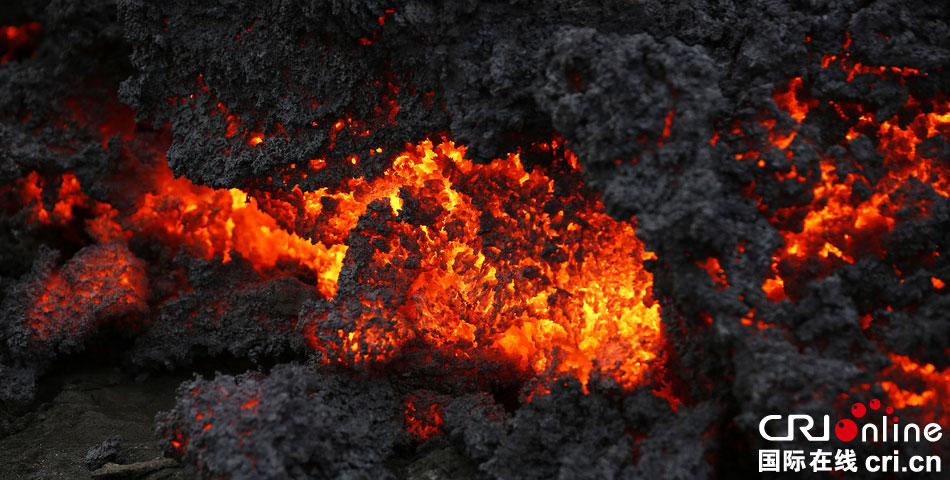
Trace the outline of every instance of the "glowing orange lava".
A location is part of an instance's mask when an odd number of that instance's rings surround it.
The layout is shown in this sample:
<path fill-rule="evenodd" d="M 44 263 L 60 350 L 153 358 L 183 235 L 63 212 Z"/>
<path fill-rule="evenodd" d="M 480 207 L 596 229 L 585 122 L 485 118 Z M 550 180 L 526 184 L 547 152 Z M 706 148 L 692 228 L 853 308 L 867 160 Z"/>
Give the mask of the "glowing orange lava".
<path fill-rule="evenodd" d="M 844 140 L 850 142 L 863 135 L 877 141 L 876 148 L 882 159 L 885 173 L 871 184 L 860 171 L 861 165 L 850 171 L 841 171 L 839 160 L 828 156 L 820 158 L 820 179 L 812 187 L 813 199 L 809 205 L 776 210 L 773 219 L 775 225 L 781 225 L 780 219 L 802 215 L 801 229 L 792 230 L 780 228 L 784 243 L 774 254 L 771 273 L 762 286 L 769 299 L 776 302 L 789 298 L 784 286 L 799 283 L 798 275 L 827 275 L 838 265 L 855 263 L 856 259 L 870 255 L 884 257 L 880 237 L 894 228 L 898 221 L 897 211 L 909 205 L 919 206 L 917 215 L 926 215 L 930 202 L 912 199 L 910 204 L 904 191 L 910 191 L 916 180 L 930 188 L 935 195 L 950 197 L 950 176 L 937 157 L 920 149 L 929 138 L 940 137 L 943 142 L 950 140 L 950 103 L 941 96 L 924 101 L 909 97 L 900 114 L 882 121 L 859 105 L 828 103 L 851 127 Z M 924 407 L 922 415 L 929 421 L 948 422 L 949 418 L 943 400 L 949 395 L 950 371 L 938 371 L 932 364 L 919 364 L 909 357 L 890 353 L 893 364 L 880 372 L 881 384 L 895 408 Z M 851 38 L 846 36 L 841 55 L 824 55 L 821 67 L 845 69 L 849 83 L 858 73 L 897 77 L 902 84 L 907 77 L 926 74 L 913 69 L 893 67 L 870 67 L 851 61 L 847 51 Z M 800 124 L 817 104 L 804 93 L 801 79 L 795 78 L 772 95 L 776 105 Z M 773 144 L 786 149 L 796 132 L 783 136 L 772 133 L 773 122 L 767 124 Z M 873 321 L 871 313 L 860 317 L 862 329 L 867 330 Z M 939 290 L 946 286 L 940 278 L 930 277 L 933 288 Z M 865 193 L 858 195 L 855 188 L 860 182 Z"/>
<path fill-rule="evenodd" d="M 947 407 L 946 399 L 950 397 L 950 368 L 939 371 L 931 364 L 920 364 L 905 356 L 890 354 L 893 365 L 885 369 L 881 374 L 882 378 L 888 379 L 880 383 L 888 395 L 894 407 L 900 409 L 907 407 L 923 407 L 924 420 L 946 424 L 950 419 L 950 412 Z"/>
<path fill-rule="evenodd" d="M 414 395 L 408 395 L 403 403 L 404 411 L 405 427 L 411 438 L 417 441 L 422 441 L 440 434 L 444 423 L 442 407 L 439 403 L 433 402 L 425 402 L 420 398 Z"/>
<path fill-rule="evenodd" d="M 386 225 L 393 233 L 379 245 L 371 262 L 371 269 L 382 272 L 398 269 L 408 287 L 408 302 L 392 307 L 380 299 L 365 298 L 360 329 L 337 332 L 340 342 L 330 357 L 360 363 L 379 363 L 393 359 L 409 341 L 421 341 L 430 347 L 460 357 L 503 355 L 525 372 L 573 374 L 585 383 L 595 368 L 626 386 L 634 386 L 657 359 L 660 340 L 659 306 L 651 300 L 651 275 L 642 268 L 642 261 L 653 257 L 635 237 L 632 225 L 611 220 L 594 198 L 559 198 L 554 193 L 554 182 L 539 168 L 526 173 L 517 154 L 482 166 L 464 158 L 464 149 L 446 141 L 436 146 L 427 140 L 396 158 L 390 171 L 376 181 L 352 189 L 353 197 L 342 198 L 350 205 L 337 211 L 362 212 L 368 199 L 385 199 L 394 217 Z M 424 201 L 437 212 L 431 224 L 415 226 L 400 219 L 402 191 Z M 561 203 L 584 207 L 572 215 L 563 208 L 550 208 Z M 338 231 L 349 231 L 357 218 L 350 216 L 348 223 L 336 223 Z M 330 348 L 313 333 L 310 342 L 316 348 Z M 378 316 L 393 322 L 390 328 L 379 327 Z M 490 231 L 480 232 L 487 215 L 491 217 Z M 576 168 L 576 161 L 569 152 L 564 159 Z M 312 319 L 317 331 L 324 319 Z"/>
<path fill-rule="evenodd" d="M 950 179 L 946 172 L 934 165 L 935 160 L 922 155 L 916 148 L 928 137 L 941 136 L 950 139 L 950 103 L 938 100 L 930 101 L 925 109 L 915 98 L 910 98 L 904 108 L 916 108 L 918 113 L 902 127 L 897 117 L 877 123 L 872 115 L 860 114 L 856 124 L 847 135 L 848 140 L 856 138 L 861 131 L 875 133 L 879 139 L 877 149 L 882 155 L 887 174 L 872 186 L 873 191 L 868 198 L 856 201 L 853 194 L 855 182 L 863 182 L 863 176 L 858 173 L 839 174 L 834 158 L 821 159 L 821 178 L 813 189 L 814 199 L 805 216 L 800 231 L 782 231 L 784 244 L 773 257 L 772 276 L 764 281 L 763 287 L 770 299 L 777 301 L 786 298 L 784 287 L 786 280 L 779 276 L 779 265 L 785 263 L 786 271 L 797 270 L 809 259 L 826 259 L 821 274 L 827 274 L 836 262 L 854 263 L 854 259 L 863 254 L 883 254 L 878 241 L 882 234 L 894 228 L 896 212 L 903 205 L 894 196 L 914 178 L 930 185 L 939 196 L 950 197 Z M 777 104 L 799 122 L 806 116 L 808 102 L 799 100 L 796 92 L 800 91 L 800 79 L 793 79 L 790 84 L 774 96 Z M 779 215 L 792 213 L 779 210 Z"/>
<path fill-rule="evenodd" d="M 63 338 L 92 331 L 99 321 L 104 319 L 127 320 L 136 312 L 144 311 L 148 292 L 148 284 L 143 263 L 132 255 L 124 245 L 116 243 L 105 245 L 94 245 L 81 250 L 61 268 L 50 271 L 42 276 L 41 284 L 32 292 L 36 297 L 27 314 L 34 339 L 41 341 Z"/>
<path fill-rule="evenodd" d="M 68 173 L 56 186 L 34 173 L 19 183 L 20 196 L 37 222 L 65 225 L 82 209 L 88 234 L 100 245 L 111 245 L 113 267 L 109 282 L 86 284 L 90 297 L 115 295 L 136 308 L 147 295 L 139 262 L 123 245 L 132 238 L 156 239 L 174 251 L 182 249 L 195 256 L 229 262 L 239 256 L 267 275 L 307 268 L 316 278 L 316 288 L 324 298 L 333 301 L 352 237 L 368 232 L 357 224 L 381 202 L 389 210 L 386 235 L 373 232 L 375 251 L 365 270 L 357 270 L 364 283 L 383 285 L 398 270 L 399 284 L 407 288 L 405 301 L 396 305 L 371 292 L 360 298 L 361 317 L 356 330 L 332 332 L 339 341 L 329 343 L 318 337 L 325 319 L 311 317 L 306 337 L 313 348 L 324 351 L 327 359 L 354 365 L 386 363 L 396 358 L 409 342 L 453 357 L 502 361 L 518 372 L 543 378 L 564 374 L 574 375 L 585 384 L 594 370 L 629 388 L 639 384 L 661 359 L 660 306 L 651 299 L 651 275 L 643 269 L 643 261 L 654 257 L 635 236 L 633 224 L 611 220 L 596 197 L 583 187 L 576 158 L 554 142 L 538 147 L 556 151 L 557 165 L 573 179 L 559 189 L 541 166 L 527 172 L 516 153 L 484 166 L 464 159 L 465 149 L 447 141 L 437 144 L 425 140 L 397 156 L 388 172 L 374 180 L 350 179 L 334 194 L 325 189 L 253 198 L 239 189 L 215 190 L 173 176 L 162 157 L 119 174 L 125 195 L 120 209 L 85 198 L 75 177 Z M 52 300 L 40 300 L 35 308 L 39 317 L 75 293 L 52 275 L 45 284 Z M 56 188 L 54 208 L 43 207 L 43 188 Z M 58 326 L 35 321 L 31 326 L 41 338 Z M 106 260 L 82 256 L 74 270 L 80 273 L 87 263 Z M 413 217 L 404 217 L 405 202 L 412 202 Z M 126 278 L 131 286 L 114 282 Z"/>
<path fill-rule="evenodd" d="M 283 261 L 299 263 L 315 272 L 319 278 L 318 289 L 323 296 L 333 296 L 346 248 L 343 244 L 326 245 L 312 242 L 280 227 L 275 219 L 258 208 L 256 200 L 239 189 L 219 190 L 195 185 L 183 178 L 174 178 L 166 166 L 158 164 L 148 179 L 151 185 L 139 190 L 135 208 L 124 222 L 131 231 L 158 235 L 168 244 L 182 246 L 194 255 L 206 258 L 218 256 L 226 262 L 230 261 L 233 253 L 239 254 L 260 269 L 270 268 Z"/>

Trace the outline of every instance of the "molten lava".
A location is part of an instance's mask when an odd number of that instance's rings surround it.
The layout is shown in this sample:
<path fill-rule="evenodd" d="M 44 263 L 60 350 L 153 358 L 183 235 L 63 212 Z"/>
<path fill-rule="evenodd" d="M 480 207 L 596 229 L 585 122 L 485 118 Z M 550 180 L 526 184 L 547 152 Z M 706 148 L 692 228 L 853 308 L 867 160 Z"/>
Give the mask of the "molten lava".
<path fill-rule="evenodd" d="M 366 270 L 380 273 L 365 280 L 371 283 L 395 274 L 406 288 L 406 302 L 399 304 L 365 297 L 357 328 L 338 332 L 339 342 L 326 344 L 315 331 L 310 340 L 315 348 L 337 347 L 332 357 L 358 362 L 387 362 L 412 340 L 456 357 L 504 355 L 523 371 L 573 374 L 585 383 L 595 367 L 626 386 L 634 386 L 656 358 L 659 344 L 659 306 L 650 300 L 650 274 L 643 270 L 642 261 L 653 257 L 644 251 L 631 225 L 610 220 L 597 200 L 583 195 L 558 196 L 553 181 L 539 168 L 526 173 L 517 153 L 488 165 L 476 165 L 464 158 L 464 150 L 447 141 L 437 146 L 425 141 L 396 158 L 389 173 L 377 181 L 354 188 L 353 204 L 336 209 L 351 212 L 351 223 L 372 198 L 389 204 L 388 238 L 373 238 L 374 254 Z M 403 220 L 402 204 L 426 202 L 427 224 L 414 225 L 411 218 Z M 576 172 L 576 162 L 569 152 L 563 160 Z M 393 325 L 380 328 L 377 317 L 389 318 Z M 314 330 L 319 330 L 324 320 L 313 319 Z M 342 230 L 351 230 L 353 223 L 343 225 Z"/>
<path fill-rule="evenodd" d="M 403 402 L 404 411 L 405 425 L 407 431 L 414 440 L 422 441 L 437 435 L 441 433 L 442 424 L 444 424 L 442 406 L 438 403 L 415 395 L 409 394 Z"/>
<path fill-rule="evenodd" d="M 35 301 L 28 312 L 29 322 L 35 341 L 54 341 L 92 331 L 100 320 L 113 319 L 127 323 L 139 312 L 144 312 L 148 285 L 143 265 L 123 244 L 116 243 L 104 245 L 93 245 L 80 250 L 63 268 L 50 270 L 34 291 Z"/>
<path fill-rule="evenodd" d="M 127 228 L 135 232 L 159 236 L 166 244 L 186 248 L 191 254 L 205 258 L 221 257 L 224 262 L 231 261 L 233 252 L 239 254 L 260 270 L 275 266 L 280 262 L 295 262 L 313 271 L 318 277 L 318 289 L 322 295 L 331 296 L 335 293 L 336 285 L 346 247 L 341 244 L 328 246 L 310 241 L 279 227 L 275 219 L 258 208 L 257 201 L 238 189 L 218 190 L 195 185 L 183 178 L 174 178 L 166 166 L 157 163 L 148 180 L 150 186 L 139 192 L 134 211 L 126 219 Z"/>
<path fill-rule="evenodd" d="M 863 133 L 877 137 L 877 149 L 883 157 L 886 174 L 871 186 L 872 192 L 867 198 L 856 200 L 854 187 L 857 181 L 867 186 L 865 177 L 858 172 L 840 173 L 835 158 L 822 158 L 820 179 L 812 189 L 814 200 L 807 208 L 800 230 L 783 230 L 784 244 L 773 257 L 772 276 L 764 281 L 763 288 L 771 300 L 777 301 L 787 297 L 784 287 L 790 279 L 782 277 L 779 272 L 800 272 L 804 262 L 814 259 L 825 259 L 820 274 L 827 275 L 836 263 L 854 263 L 855 259 L 866 254 L 884 255 L 879 243 L 880 235 L 894 228 L 898 210 L 906 205 L 906 199 L 899 192 L 910 187 L 913 179 L 924 182 L 939 196 L 950 197 L 950 178 L 944 169 L 936 165 L 937 159 L 917 150 L 929 138 L 939 136 L 950 139 L 950 103 L 941 99 L 919 101 L 911 97 L 901 111 L 916 111 L 909 123 L 895 117 L 878 122 L 873 115 L 859 111 L 856 119 L 850 118 L 840 106 L 835 105 L 837 111 L 853 125 L 846 136 L 848 142 Z M 778 106 L 800 123 L 806 116 L 810 105 L 816 105 L 815 100 L 800 100 L 801 79 L 796 78 L 773 96 Z M 775 215 L 776 225 L 782 217 L 788 218 L 801 211 L 799 207 L 778 210 Z M 775 144 L 781 149 L 789 144 Z M 921 210 L 926 213 L 925 204 Z"/>
<path fill-rule="evenodd" d="M 836 267 L 870 255 L 883 258 L 885 253 L 880 241 L 882 235 L 894 229 L 898 222 L 925 216 L 932 202 L 927 200 L 928 196 L 950 197 L 950 176 L 940 158 L 926 147 L 936 137 L 945 142 L 950 140 L 950 103 L 940 95 L 933 99 L 921 100 L 910 97 L 894 117 L 882 120 L 861 106 L 829 101 L 830 105 L 850 127 L 843 141 L 852 142 L 862 135 L 872 138 L 882 159 L 884 174 L 871 183 L 874 173 L 865 176 L 856 162 L 850 171 L 842 171 L 840 160 L 829 155 L 820 157 L 820 175 L 812 188 L 813 199 L 809 205 L 775 209 L 772 220 L 783 236 L 783 245 L 774 253 L 771 274 L 761 287 L 774 303 L 791 297 L 785 285 L 801 285 L 805 280 L 827 276 Z M 896 408 L 924 407 L 922 415 L 930 421 L 946 422 L 950 419 L 940 399 L 947 396 L 948 370 L 939 371 L 931 364 L 922 365 L 906 356 L 888 353 L 893 364 L 880 372 L 882 386 Z M 928 75 L 910 68 L 888 67 L 871 67 L 850 61 L 846 52 L 851 40 L 847 37 L 841 55 L 827 55 L 822 58 L 822 68 L 843 68 L 850 83 L 856 75 L 892 76 L 904 84 L 907 77 Z M 801 78 L 795 78 L 772 94 L 776 105 L 799 124 L 806 119 L 809 109 L 818 106 L 818 101 L 807 97 Z M 762 122 L 769 129 L 771 141 L 776 148 L 787 149 L 797 131 L 784 135 L 772 132 L 775 120 Z M 798 229 L 788 229 L 785 218 L 803 218 Z M 862 327 L 865 331 L 873 320 L 871 314 L 861 316 Z M 932 288 L 939 290 L 945 286 L 942 279 L 931 277 Z M 924 195 L 914 197 L 915 185 L 924 185 Z M 791 150 L 785 150 L 786 157 L 793 159 Z M 760 202 L 763 212 L 769 209 Z M 858 189 L 870 193 L 858 194 Z M 803 183 L 810 179 L 798 178 Z"/>
<path fill-rule="evenodd" d="M 517 153 L 484 166 L 463 158 L 465 149 L 445 140 L 408 146 L 384 175 L 372 181 L 349 179 L 334 193 L 325 189 L 253 196 L 239 189 L 213 190 L 173 176 L 158 148 L 153 159 L 138 165 L 134 159 L 112 181 L 122 193 L 111 205 L 88 199 L 71 173 L 56 182 L 32 173 L 17 185 L 22 200 L 35 222 L 66 226 L 81 216 L 93 245 L 69 262 L 63 273 L 51 272 L 30 324 L 37 337 L 47 338 L 59 328 L 77 330 L 72 315 L 49 315 L 71 298 L 116 298 L 106 304 L 85 309 L 91 318 L 144 310 L 148 292 L 141 264 L 124 244 L 134 238 L 160 242 L 173 253 L 182 250 L 202 258 L 249 262 L 265 277 L 309 270 L 319 293 L 353 322 L 346 331 L 319 315 L 304 319 L 306 339 L 328 361 L 381 367 L 408 349 L 437 351 L 441 356 L 503 363 L 520 374 L 544 379 L 568 373 L 585 383 L 594 371 L 627 387 L 638 386 L 661 358 L 660 306 L 651 299 L 651 277 L 642 262 L 654 257 L 635 236 L 633 224 L 611 220 L 593 193 L 583 187 L 576 158 L 556 142 L 535 147 L 557 159 L 552 167 L 525 169 Z M 342 270 L 358 279 L 358 308 L 341 308 L 354 292 L 336 293 Z M 372 248 L 369 258 L 348 251 L 365 239 Z"/>

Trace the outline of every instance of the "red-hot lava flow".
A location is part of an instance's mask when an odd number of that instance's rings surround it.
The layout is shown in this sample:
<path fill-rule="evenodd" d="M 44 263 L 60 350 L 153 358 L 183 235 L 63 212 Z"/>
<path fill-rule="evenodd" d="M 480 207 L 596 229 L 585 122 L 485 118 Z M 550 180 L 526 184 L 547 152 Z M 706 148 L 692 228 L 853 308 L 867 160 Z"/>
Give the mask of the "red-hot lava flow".
<path fill-rule="evenodd" d="M 882 254 L 881 248 L 876 243 L 879 235 L 894 228 L 896 211 L 903 206 L 895 194 L 914 178 L 927 184 L 940 196 L 950 196 L 950 177 L 944 169 L 936 165 L 937 160 L 920 154 L 916 148 L 927 138 L 937 136 L 950 137 L 950 103 L 943 99 L 921 101 L 910 97 L 902 110 L 916 112 L 910 122 L 901 122 L 896 113 L 892 118 L 880 122 L 872 112 L 864 112 L 860 105 L 840 105 L 831 101 L 832 107 L 852 126 L 845 137 L 849 142 L 862 132 L 878 136 L 878 146 L 888 173 L 873 186 L 873 193 L 866 199 L 857 202 L 853 193 L 854 183 L 864 178 L 856 173 L 839 174 L 834 157 L 821 158 L 820 180 L 813 188 L 814 199 L 808 208 L 800 231 L 783 230 L 784 243 L 773 259 L 773 275 L 764 282 L 763 288 L 774 302 L 787 297 L 784 287 L 786 280 L 779 273 L 779 265 L 785 265 L 785 271 L 796 272 L 807 259 L 827 259 L 828 269 L 836 262 L 852 263 L 859 254 Z M 772 95 L 776 104 L 800 124 L 817 102 L 804 94 L 802 78 L 795 78 Z M 841 68 L 849 73 L 848 82 L 857 74 L 926 75 L 912 69 L 872 67 L 846 62 L 847 56 L 827 55 L 821 60 L 824 68 Z M 771 141 L 776 148 L 786 149 L 796 135 L 796 130 L 782 135 L 771 131 L 776 121 L 768 119 L 764 124 L 769 128 Z M 798 212 L 794 208 L 778 210 L 772 217 L 776 224 Z M 785 178 L 790 180 L 807 181 L 792 168 Z M 741 158 L 758 156 L 755 151 Z M 850 39 L 845 39 L 844 51 L 850 43 Z M 792 151 L 786 150 L 786 155 L 792 159 Z"/>
<path fill-rule="evenodd" d="M 367 294 L 356 330 L 335 332 L 338 342 L 325 342 L 319 335 L 324 318 L 308 318 L 307 342 L 328 361 L 354 365 L 385 365 L 410 344 L 456 358 L 504 360 L 511 370 L 545 379 L 565 373 L 586 382 L 594 370 L 628 388 L 644 383 L 645 375 L 661 362 L 660 306 L 651 298 L 651 277 L 642 262 L 653 257 L 636 237 L 632 223 L 615 221 L 605 214 L 596 196 L 582 186 L 575 157 L 558 142 L 536 146 L 558 158 L 552 168 L 574 176 L 570 183 L 558 187 L 542 166 L 526 171 L 517 153 L 483 166 L 465 158 L 465 148 L 444 140 L 408 145 L 386 174 L 372 181 L 350 178 L 337 194 L 322 190 L 253 197 L 239 189 L 215 190 L 172 175 L 159 148 L 154 158 L 122 170 L 117 181 L 127 198 L 118 207 L 89 199 L 72 173 L 49 179 L 33 173 L 16 184 L 21 200 L 36 223 L 65 226 L 77 222 L 77 212 L 85 212 L 86 230 L 96 243 L 46 278 L 41 299 L 30 316 L 35 339 L 42 340 L 77 332 L 75 315 L 50 313 L 77 298 L 89 304 L 85 310 L 110 318 L 143 310 L 149 294 L 141 263 L 124 245 L 134 237 L 158 240 L 174 252 L 183 250 L 197 257 L 249 262 L 264 275 L 279 273 L 290 264 L 311 271 L 320 295 L 329 300 L 337 294 L 337 281 L 348 260 L 348 238 L 375 201 L 389 206 L 388 234 L 373 233 L 374 252 L 365 271 L 390 276 L 395 269 L 408 289 L 407 300 L 397 305 Z M 414 202 L 414 215 L 427 217 L 426 222 L 402 221 L 406 201 Z M 294 232 L 288 225 L 319 234 L 314 239 Z M 391 320 L 391 327 L 383 328 L 373 321 L 379 316 Z M 309 168 L 321 168 L 327 163 L 314 159 Z M 100 305 L 97 298 L 114 299 Z"/>
<path fill-rule="evenodd" d="M 539 168 L 526 173 L 517 153 L 488 165 L 476 165 L 464 158 L 464 150 L 447 141 L 437 145 L 425 141 L 397 157 L 389 174 L 374 182 L 355 185 L 341 211 L 362 212 L 371 199 L 385 198 L 397 219 L 403 201 L 399 191 L 408 191 L 412 198 L 434 201 L 436 220 L 431 226 L 392 221 L 393 238 L 411 238 L 422 249 L 417 261 L 403 243 L 390 241 L 375 252 L 371 267 L 383 271 L 415 261 L 408 278 L 410 300 L 391 313 L 381 300 L 366 299 L 364 313 L 365 327 L 345 334 L 336 357 L 381 363 L 415 337 L 454 356 L 503 354 L 522 370 L 573 374 L 585 383 L 594 365 L 622 384 L 633 387 L 657 355 L 659 343 L 659 306 L 650 300 L 650 274 L 643 270 L 642 261 L 652 257 L 635 237 L 632 225 L 611 220 L 594 198 L 556 196 L 554 182 Z M 396 321 L 395 331 L 375 331 L 369 319 L 382 314 Z M 492 232 L 479 232 L 486 216 L 491 216 Z M 361 353 L 368 344 L 376 354 L 371 359 Z M 572 154 L 566 152 L 563 160 L 576 169 Z M 305 205 L 320 205 L 305 196 Z M 314 339 L 314 348 L 325 347 Z M 509 239 L 521 239 L 515 247 Z M 499 237 L 507 239 L 492 246 Z M 481 191 L 479 199 L 471 193 Z"/>
<path fill-rule="evenodd" d="M 911 205 L 919 207 L 915 218 L 926 215 L 929 203 L 908 199 L 907 191 L 911 191 L 915 180 L 924 183 L 935 195 L 950 197 L 950 175 L 940 159 L 920 151 L 921 144 L 934 137 L 950 138 L 950 103 L 944 97 L 922 100 L 910 96 L 901 110 L 890 119 L 881 119 L 860 105 L 832 102 L 828 103 L 850 127 L 844 141 L 851 141 L 863 134 L 877 139 L 877 150 L 883 158 L 885 174 L 870 187 L 871 194 L 863 196 L 855 194 L 855 183 L 866 181 L 859 171 L 841 172 L 838 160 L 829 155 L 820 157 L 820 177 L 812 188 L 813 200 L 809 205 L 774 209 L 770 216 L 785 241 L 773 256 L 771 271 L 762 286 L 770 301 L 795 300 L 793 292 L 785 290 L 788 285 L 801 285 L 805 279 L 827 276 L 837 265 L 850 264 L 867 255 L 885 256 L 880 237 L 894 228 L 897 222 L 909 219 L 905 213 L 900 219 L 897 211 Z M 940 422 L 950 420 L 939 399 L 946 397 L 950 369 L 940 372 L 931 364 L 919 364 L 905 356 L 887 353 L 894 364 L 880 373 L 881 384 L 897 408 L 906 406 L 925 407 L 929 415 L 942 415 Z M 818 107 L 818 101 L 809 97 L 802 78 L 794 78 L 773 93 L 775 104 L 797 122 L 795 128 L 786 132 L 776 132 L 774 118 L 760 122 L 768 129 L 771 148 L 781 149 L 790 161 L 795 158 L 790 146 L 810 109 Z M 912 69 L 895 67 L 873 67 L 850 61 L 847 50 L 851 40 L 847 37 L 841 55 L 824 55 L 821 64 L 823 68 L 840 68 L 848 73 L 847 82 L 853 81 L 856 75 L 894 76 L 903 84 L 905 77 L 928 74 Z M 781 181 L 808 182 L 809 178 L 793 166 L 785 173 L 776 173 Z M 752 151 L 737 156 L 738 161 L 754 161 L 759 168 L 766 168 L 765 161 L 759 159 L 760 152 Z M 931 283 L 936 290 L 944 288 L 944 280 L 933 276 Z M 788 228 L 790 218 L 803 218 L 797 227 Z M 866 313 L 861 320 L 865 330 L 873 319 Z M 918 391 L 904 390 L 898 385 L 916 385 Z M 769 210 L 760 200 L 760 209 Z M 819 268 L 807 268 L 816 262 Z M 895 264 L 895 273 L 902 274 Z M 740 133 L 738 125 L 733 133 Z M 714 269 L 709 273 L 716 278 Z"/>

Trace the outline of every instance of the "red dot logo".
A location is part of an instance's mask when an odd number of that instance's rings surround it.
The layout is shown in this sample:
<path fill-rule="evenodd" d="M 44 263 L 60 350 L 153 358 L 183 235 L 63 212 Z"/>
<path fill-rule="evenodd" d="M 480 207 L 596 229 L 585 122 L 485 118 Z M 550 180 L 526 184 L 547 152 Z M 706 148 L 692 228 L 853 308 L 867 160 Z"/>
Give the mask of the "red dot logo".
<path fill-rule="evenodd" d="M 894 410 L 893 407 L 887 406 L 889 407 L 886 407 L 885 411 L 888 415 L 893 413 Z"/>
<path fill-rule="evenodd" d="M 866 412 L 866 407 L 861 403 L 859 402 L 852 405 L 851 410 L 852 415 L 857 418 L 860 418 L 864 416 Z"/>
<path fill-rule="evenodd" d="M 845 442 L 849 442 L 857 436 L 858 430 L 855 422 L 849 419 L 842 419 L 835 426 L 835 434 L 838 439 Z"/>
<path fill-rule="evenodd" d="M 870 407 L 872 410 L 876 410 L 880 408 L 880 401 L 876 399 L 872 399 L 869 403 Z"/>

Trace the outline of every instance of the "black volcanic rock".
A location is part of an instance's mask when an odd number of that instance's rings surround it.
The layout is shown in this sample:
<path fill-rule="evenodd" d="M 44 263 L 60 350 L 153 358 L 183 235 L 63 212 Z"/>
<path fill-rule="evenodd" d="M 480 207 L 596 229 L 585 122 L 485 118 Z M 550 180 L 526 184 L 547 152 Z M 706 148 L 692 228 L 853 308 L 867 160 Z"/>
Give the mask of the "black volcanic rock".
<path fill-rule="evenodd" d="M 99 445 L 94 447 L 88 451 L 84 460 L 84 466 L 89 470 L 96 470 L 109 462 L 118 463 L 123 452 L 122 445 L 122 437 L 118 435 L 104 441 Z"/>
<path fill-rule="evenodd" d="M 224 476 L 235 479 L 324 478 L 392 478 L 384 463 L 396 444 L 405 442 L 400 406 L 391 388 L 384 383 L 318 373 L 306 367 L 294 365 L 277 366 L 268 376 L 250 373 L 236 377 L 223 375 L 211 380 L 200 379 L 184 383 L 179 389 L 177 405 L 172 411 L 158 414 L 158 435 L 166 440 L 163 445 L 169 455 L 183 458 L 184 464 L 202 477 Z"/>
<path fill-rule="evenodd" d="M 556 384 L 550 394 L 535 399 L 520 409 L 511 421 L 509 434 L 502 440 L 494 454 L 481 468 L 495 478 L 618 478 L 629 477 L 634 465 L 632 438 L 624 432 L 624 422 L 617 408 L 598 394 L 585 395 L 575 379 Z"/>

